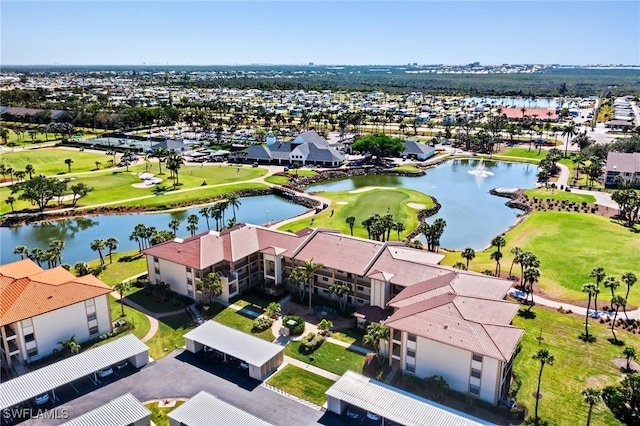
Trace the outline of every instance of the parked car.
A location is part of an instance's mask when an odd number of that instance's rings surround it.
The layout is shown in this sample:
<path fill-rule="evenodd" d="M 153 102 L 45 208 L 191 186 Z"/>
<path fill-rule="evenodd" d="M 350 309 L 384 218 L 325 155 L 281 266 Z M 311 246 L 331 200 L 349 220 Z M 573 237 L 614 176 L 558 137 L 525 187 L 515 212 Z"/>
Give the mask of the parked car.
<path fill-rule="evenodd" d="M 239 367 L 240 368 L 244 370 L 248 370 L 249 368 L 249 367 L 248 363 L 244 362 L 240 362 Z"/>
<path fill-rule="evenodd" d="M 126 360 L 124 360 L 116 364 L 115 365 L 115 366 L 117 370 L 120 370 L 124 368 L 128 365 L 128 361 Z"/>
<path fill-rule="evenodd" d="M 45 393 L 38 395 L 34 398 L 34 403 L 37 405 L 42 405 L 48 402 L 50 398 L 48 392 L 45 392 Z"/>
<path fill-rule="evenodd" d="M 516 406 L 516 401 L 508 398 L 501 398 L 499 401 L 499 405 L 504 406 L 511 409 L 512 408 Z"/>
<path fill-rule="evenodd" d="M 113 368 L 111 367 L 107 367 L 97 371 L 97 375 L 102 378 L 106 377 L 112 374 L 113 374 Z"/>
<path fill-rule="evenodd" d="M 362 414 L 354 409 L 353 407 L 349 407 L 346 412 L 346 416 L 352 419 L 360 419 L 362 416 Z"/>
<path fill-rule="evenodd" d="M 371 412 L 367 412 L 366 415 L 367 418 L 373 420 L 380 420 L 380 416 L 376 414 Z"/>

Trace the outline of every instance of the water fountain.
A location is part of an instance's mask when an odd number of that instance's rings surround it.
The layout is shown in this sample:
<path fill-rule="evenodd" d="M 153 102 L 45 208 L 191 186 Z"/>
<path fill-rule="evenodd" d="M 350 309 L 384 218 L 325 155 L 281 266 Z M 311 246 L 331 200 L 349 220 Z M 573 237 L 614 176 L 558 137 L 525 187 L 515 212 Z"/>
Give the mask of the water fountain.
<path fill-rule="evenodd" d="M 484 165 L 483 159 L 480 159 L 479 164 L 473 169 L 466 172 L 480 178 L 485 178 L 490 176 L 494 176 L 494 173 L 490 171 L 486 170 L 485 166 Z"/>

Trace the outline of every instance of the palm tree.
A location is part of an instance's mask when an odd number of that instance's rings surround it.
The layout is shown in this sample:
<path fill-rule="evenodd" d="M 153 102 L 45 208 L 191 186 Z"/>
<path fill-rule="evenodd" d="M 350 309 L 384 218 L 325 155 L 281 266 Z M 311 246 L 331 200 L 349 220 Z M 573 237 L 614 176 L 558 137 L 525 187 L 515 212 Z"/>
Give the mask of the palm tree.
<path fill-rule="evenodd" d="M 397 231 L 397 236 L 399 241 L 401 239 L 400 234 L 406 229 L 404 223 L 399 221 L 394 224 L 393 228 Z"/>
<path fill-rule="evenodd" d="M 603 267 L 598 266 L 594 268 L 593 268 L 591 272 L 590 273 L 590 277 L 596 279 L 596 286 L 598 289 L 598 291 L 595 296 L 594 301 L 594 307 L 597 314 L 598 310 L 597 305 L 597 301 L 599 290 L 599 286 L 602 281 L 606 276 L 606 274 Z"/>
<path fill-rule="evenodd" d="M 15 197 L 11 196 L 9 196 L 5 199 L 5 203 L 10 205 L 10 207 L 13 214 L 14 212 L 14 204 L 16 200 Z"/>
<path fill-rule="evenodd" d="M 498 250 L 499 251 L 492 252 L 489 259 L 497 261 L 496 262 L 496 267 L 495 276 L 498 277 L 500 276 L 500 261 L 503 256 L 503 254 Z"/>
<path fill-rule="evenodd" d="M 303 273 L 309 288 L 309 314 L 313 313 L 312 308 L 312 300 L 313 286 L 314 276 L 317 271 L 324 267 L 322 264 L 314 264 L 313 259 L 309 260 L 305 260 L 303 265 L 298 267 L 303 271 Z"/>
<path fill-rule="evenodd" d="M 344 305 L 345 303 L 344 296 L 350 293 L 351 288 L 346 283 L 340 282 L 336 282 L 329 287 L 330 294 L 335 295 L 338 299 L 338 301 L 341 311 L 344 311 Z"/>
<path fill-rule="evenodd" d="M 52 258 L 53 266 L 54 266 L 61 261 L 62 256 L 61 254 L 65 247 L 65 242 L 61 240 L 57 239 L 52 241 L 51 241 L 49 245 L 51 251 L 53 255 Z"/>
<path fill-rule="evenodd" d="M 175 153 L 171 153 L 168 158 L 166 167 L 172 172 L 175 178 L 174 183 L 174 187 L 179 186 L 178 170 L 182 167 L 181 166 L 184 162 L 183 157 L 180 155 Z"/>
<path fill-rule="evenodd" d="M 606 288 L 610 288 L 612 296 L 613 298 L 615 295 L 615 290 L 620 286 L 620 282 L 613 276 L 607 276 L 604 282 L 604 287 Z"/>
<path fill-rule="evenodd" d="M 97 251 L 99 254 L 101 266 L 104 266 L 104 258 L 102 252 L 106 247 L 106 243 L 104 240 L 100 239 L 95 239 L 90 243 L 90 247 L 93 251 Z"/>
<path fill-rule="evenodd" d="M 105 242 L 106 248 L 108 248 L 108 255 L 110 259 L 110 265 L 112 262 L 112 252 L 117 249 L 119 241 L 115 238 L 113 237 L 109 237 Z"/>
<path fill-rule="evenodd" d="M 38 264 L 38 266 L 43 266 L 41 265 L 43 258 L 44 260 L 44 251 L 41 249 L 36 247 L 36 248 L 31 249 L 30 256 L 28 256 Z"/>
<path fill-rule="evenodd" d="M 585 341 L 589 341 L 588 320 L 589 314 L 589 310 L 592 296 L 596 294 L 599 290 L 595 283 L 587 283 L 582 286 L 582 291 L 588 293 L 588 301 L 587 310 L 585 318 Z"/>
<path fill-rule="evenodd" d="M 356 218 L 354 216 L 350 216 L 346 218 L 346 223 L 349 225 L 350 229 L 351 236 L 353 236 L 353 230 Z"/>
<path fill-rule="evenodd" d="M 35 170 L 33 166 L 34 165 L 28 164 L 25 167 L 25 172 L 29 174 L 29 179 L 31 179 L 33 174 L 34 172 L 35 174 Z"/>
<path fill-rule="evenodd" d="M 125 316 L 124 308 L 124 304 L 123 293 L 130 290 L 131 286 L 129 281 L 122 281 L 113 286 L 114 290 L 119 292 L 120 297 L 119 301 L 121 305 L 121 317 Z"/>
<path fill-rule="evenodd" d="M 637 282 L 637 278 L 635 274 L 632 272 L 627 272 L 622 275 L 621 279 L 623 283 L 627 286 L 627 290 L 626 292 L 625 299 L 628 299 L 630 288 Z"/>
<path fill-rule="evenodd" d="M 569 142 L 569 139 L 573 138 L 577 133 L 576 124 L 572 121 L 563 128 L 562 132 L 562 136 L 566 137 L 565 153 L 564 155 L 566 158 L 567 154 Z"/>
<path fill-rule="evenodd" d="M 27 247 L 23 245 L 16 246 L 13 253 L 21 256 L 21 260 L 28 256 L 29 255 L 29 251 Z"/>
<path fill-rule="evenodd" d="M 80 345 L 75 341 L 75 336 L 73 335 L 68 339 L 63 341 L 59 341 L 58 344 L 60 344 L 63 348 L 66 351 L 71 355 L 73 355 L 79 353 L 80 349 Z"/>
<path fill-rule="evenodd" d="M 157 148 L 153 154 L 158 160 L 159 171 L 159 175 L 163 175 L 162 171 L 161 164 L 168 154 L 168 151 L 162 148 Z"/>
<path fill-rule="evenodd" d="M 617 317 L 617 315 L 621 306 L 626 306 L 626 299 L 621 296 L 614 296 L 611 301 L 611 305 L 616 307 L 613 320 L 612 319 L 611 328 L 612 334 L 614 335 L 614 339 L 617 343 L 617 337 L 614 330 L 615 325 Z"/>
<path fill-rule="evenodd" d="M 601 398 L 601 391 L 597 389 L 591 388 L 586 388 L 581 393 L 584 400 L 589 406 L 588 416 L 586 426 L 590 426 L 591 417 L 592 413 L 593 406 L 599 402 Z"/>
<path fill-rule="evenodd" d="M 187 229 L 191 232 L 191 236 L 194 236 L 197 229 L 197 225 L 199 220 L 199 218 L 196 214 L 192 214 L 187 217 L 187 222 L 188 224 Z"/>
<path fill-rule="evenodd" d="M 510 267 L 509 273 L 509 277 L 513 276 L 512 275 L 512 270 L 515 263 L 517 263 L 517 261 L 519 257 L 522 252 L 522 250 L 520 247 L 514 246 L 511 250 L 511 252 L 513 255 L 512 263 Z"/>
<path fill-rule="evenodd" d="M 207 229 L 210 230 L 209 217 L 210 217 L 211 209 L 210 207 L 204 207 L 199 210 L 199 214 L 205 218 L 207 226 Z"/>
<path fill-rule="evenodd" d="M 181 223 L 180 222 L 178 219 L 172 219 L 169 224 L 168 226 L 172 231 L 175 237 L 176 235 L 177 237 L 177 232 L 179 228 Z"/>
<path fill-rule="evenodd" d="M 538 409 L 539 401 L 541 396 L 540 394 L 541 380 L 544 366 L 547 364 L 552 366 L 555 360 L 553 355 L 551 355 L 547 349 L 540 349 L 531 357 L 536 360 L 539 360 L 540 364 L 540 368 L 538 378 L 537 390 L 535 396 L 536 400 L 535 409 L 535 417 L 534 424 L 539 424 Z"/>
<path fill-rule="evenodd" d="M 222 280 L 220 274 L 212 272 L 205 276 L 200 282 L 200 287 L 203 294 L 204 299 L 203 303 L 207 304 L 211 303 L 211 297 L 215 302 L 215 299 L 223 293 Z"/>
<path fill-rule="evenodd" d="M 363 337 L 363 343 L 367 346 L 373 348 L 376 352 L 379 361 L 382 365 L 382 358 L 380 352 L 380 346 L 381 340 L 385 340 L 389 338 L 389 329 L 381 323 L 377 323 L 373 322 L 367 326 L 366 333 Z"/>
<path fill-rule="evenodd" d="M 299 268 L 295 268 L 291 273 L 288 278 L 292 282 L 296 283 L 298 289 L 300 300 L 304 299 L 306 287 L 305 284 L 306 278 L 303 271 Z"/>
<path fill-rule="evenodd" d="M 468 247 L 461 252 L 461 257 L 466 260 L 466 268 L 468 271 L 470 259 L 471 260 L 475 258 L 475 252 L 472 248 Z"/>
<path fill-rule="evenodd" d="M 241 202 L 239 195 L 236 193 L 231 193 L 227 195 L 227 201 L 228 205 L 232 207 L 234 223 L 236 222 L 236 208 L 240 208 Z"/>
<path fill-rule="evenodd" d="M 73 159 L 69 158 L 68 158 L 64 160 L 65 163 L 68 167 L 68 171 L 70 174 L 71 170 L 71 164 L 73 163 Z"/>
<path fill-rule="evenodd" d="M 529 284 L 529 292 L 531 296 L 531 305 L 535 304 L 534 303 L 534 283 L 540 278 L 540 273 L 538 269 L 534 267 L 528 267 L 524 272 L 525 282 Z"/>
<path fill-rule="evenodd" d="M 497 236 L 491 241 L 491 245 L 496 247 L 498 252 L 500 252 L 500 248 L 505 246 L 506 244 L 506 242 L 504 236 L 500 235 L 498 236 Z"/>
<path fill-rule="evenodd" d="M 637 355 L 635 349 L 631 347 L 627 346 L 623 351 L 623 356 L 625 356 L 626 360 L 626 371 L 629 372 L 631 371 L 630 364 L 630 360 L 635 360 Z"/>

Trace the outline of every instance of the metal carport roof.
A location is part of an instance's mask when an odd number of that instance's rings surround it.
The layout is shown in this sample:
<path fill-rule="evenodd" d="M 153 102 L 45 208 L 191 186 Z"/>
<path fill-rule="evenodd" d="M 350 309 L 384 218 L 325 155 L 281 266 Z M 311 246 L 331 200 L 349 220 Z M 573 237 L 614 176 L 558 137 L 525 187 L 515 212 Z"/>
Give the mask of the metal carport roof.
<path fill-rule="evenodd" d="M 0 409 L 4 409 L 71 382 L 93 373 L 101 369 L 145 352 L 150 349 L 134 335 L 130 334 L 116 340 L 78 354 L 0 384 Z"/>
<path fill-rule="evenodd" d="M 242 360 L 255 366 L 260 367 L 269 361 L 275 356 L 284 350 L 284 347 L 266 341 L 248 334 L 226 326 L 214 321 L 208 321 L 184 335 L 185 339 L 189 339 L 200 343 Z"/>
<path fill-rule="evenodd" d="M 325 392 L 326 395 L 360 408 L 382 416 L 389 420 L 408 426 L 438 425 L 443 426 L 468 426 L 489 425 L 493 424 L 479 419 L 437 403 L 430 401 L 351 371 L 347 371 L 344 375 Z"/>
<path fill-rule="evenodd" d="M 63 424 L 63 426 L 93 426 L 98 425 L 121 426 L 127 426 L 149 417 L 151 413 L 145 406 L 130 393 L 126 394 L 111 401 L 70 421 Z"/>
<path fill-rule="evenodd" d="M 168 417 L 182 425 L 191 426 L 226 426 L 231 425 L 254 426 L 270 426 L 271 424 L 240 409 L 221 400 L 207 392 L 201 391 L 184 404 L 169 413 Z"/>

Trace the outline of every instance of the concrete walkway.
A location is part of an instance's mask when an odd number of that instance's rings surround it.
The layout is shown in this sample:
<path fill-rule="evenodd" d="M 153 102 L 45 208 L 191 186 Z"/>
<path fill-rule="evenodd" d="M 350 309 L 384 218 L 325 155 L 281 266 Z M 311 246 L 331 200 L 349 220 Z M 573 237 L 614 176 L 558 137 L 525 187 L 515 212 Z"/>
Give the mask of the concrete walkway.
<path fill-rule="evenodd" d="M 611 194 L 607 192 L 599 191 L 581 190 L 583 189 L 570 188 L 573 193 L 581 194 L 585 194 L 594 196 L 596 200 L 596 204 L 604 206 L 609 208 L 618 209 L 618 204 L 611 199 Z M 560 174 L 556 183 L 559 188 L 561 186 L 566 187 L 570 176 L 569 175 L 570 172 L 568 166 L 561 164 L 556 164 L 560 169 Z"/>
<path fill-rule="evenodd" d="M 560 302 L 544 298 L 534 294 L 533 298 L 534 304 L 556 309 L 562 308 L 566 310 L 570 310 L 574 313 L 583 316 L 587 316 L 587 308 L 577 306 L 564 302 Z M 526 300 L 530 297 L 529 293 L 523 291 L 512 287 L 508 293 L 514 298 Z M 602 316 L 606 316 L 613 317 L 614 313 L 613 311 L 606 311 L 590 309 L 589 311 L 589 315 L 594 318 L 598 318 Z M 637 310 L 627 312 L 628 318 L 631 319 L 640 319 L 640 309 L 635 309 Z M 626 318 L 622 309 L 618 313 L 618 318 Z"/>

